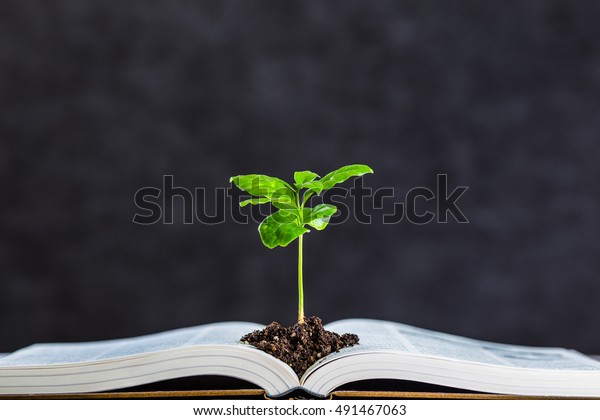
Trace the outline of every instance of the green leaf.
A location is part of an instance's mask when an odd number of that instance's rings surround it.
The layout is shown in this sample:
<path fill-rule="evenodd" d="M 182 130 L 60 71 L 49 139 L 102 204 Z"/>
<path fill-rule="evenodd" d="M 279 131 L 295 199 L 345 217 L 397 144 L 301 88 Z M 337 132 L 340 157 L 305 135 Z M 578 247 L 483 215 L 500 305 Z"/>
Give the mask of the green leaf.
<path fill-rule="evenodd" d="M 310 182 L 302 184 L 299 188 L 305 188 L 309 191 L 311 191 L 316 194 L 319 195 L 324 188 L 323 187 L 323 182 L 320 180 L 315 180 Z"/>
<path fill-rule="evenodd" d="M 239 203 L 240 207 L 243 207 L 249 204 L 256 205 L 260 204 L 264 204 L 270 202 L 269 198 L 261 197 L 263 198 L 256 198 L 248 199 L 244 200 Z"/>
<path fill-rule="evenodd" d="M 299 171 L 294 173 L 295 186 L 298 188 L 301 188 L 300 185 L 313 181 L 319 175 L 311 171 Z"/>
<path fill-rule="evenodd" d="M 291 200 L 273 200 L 270 202 L 274 205 L 273 206 L 279 209 L 286 210 L 292 210 L 297 208 L 295 201 Z"/>
<path fill-rule="evenodd" d="M 337 184 L 345 181 L 351 177 L 356 176 L 361 176 L 368 173 L 373 173 L 373 170 L 369 166 L 360 164 L 355 164 L 342 167 L 322 177 L 321 180 L 323 184 L 323 190 L 327 190 L 331 188 Z"/>
<path fill-rule="evenodd" d="M 302 199 L 302 205 L 305 205 L 308 201 L 313 194 L 314 196 L 314 191 L 307 191 L 303 194 Z"/>
<path fill-rule="evenodd" d="M 270 199 L 274 206 L 280 209 L 297 209 L 296 197 L 294 192 L 287 189 L 279 189 L 273 193 Z"/>
<path fill-rule="evenodd" d="M 312 208 L 304 208 L 303 215 L 303 219 L 304 223 L 308 223 L 312 227 L 318 230 L 323 230 L 328 224 L 330 219 L 337 211 L 337 207 L 332 205 L 326 204 L 320 204 Z"/>
<path fill-rule="evenodd" d="M 230 178 L 230 182 L 232 182 L 240 189 L 256 197 L 266 197 L 270 199 L 275 195 L 282 196 L 287 196 L 294 197 L 294 190 L 288 183 L 278 178 L 264 175 L 252 174 L 247 175 L 239 175 Z"/>
<path fill-rule="evenodd" d="M 285 247 L 295 239 L 305 233 L 309 232 L 309 230 L 303 227 L 299 226 L 297 218 L 293 213 L 283 210 L 279 210 L 264 219 L 259 226 L 258 230 L 262 241 L 265 246 L 271 249 L 277 246 Z"/>

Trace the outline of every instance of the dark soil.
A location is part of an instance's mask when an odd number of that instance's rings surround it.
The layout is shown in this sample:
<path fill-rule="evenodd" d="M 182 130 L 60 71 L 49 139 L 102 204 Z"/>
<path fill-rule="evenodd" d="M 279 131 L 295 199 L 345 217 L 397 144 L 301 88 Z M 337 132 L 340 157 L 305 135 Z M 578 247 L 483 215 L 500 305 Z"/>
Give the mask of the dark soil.
<path fill-rule="evenodd" d="M 242 342 L 253 346 L 270 354 L 286 363 L 301 377 L 306 370 L 318 360 L 343 348 L 358 344 L 359 340 L 358 336 L 354 334 L 345 334 L 341 335 L 325 330 L 320 318 L 314 316 L 306 319 L 302 324 L 297 323 L 290 327 L 284 327 L 274 321 L 262 330 L 257 330 L 242 337 Z"/>

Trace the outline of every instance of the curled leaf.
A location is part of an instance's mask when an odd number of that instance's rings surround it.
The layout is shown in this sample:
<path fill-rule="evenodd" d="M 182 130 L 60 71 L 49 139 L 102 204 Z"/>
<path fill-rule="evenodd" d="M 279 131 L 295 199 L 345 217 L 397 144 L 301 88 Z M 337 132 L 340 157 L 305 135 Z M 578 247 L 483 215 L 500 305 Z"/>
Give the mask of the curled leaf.
<path fill-rule="evenodd" d="M 284 189 L 280 189 L 274 192 L 270 198 L 270 200 L 274 206 L 280 209 L 285 209 L 289 210 L 297 208 L 296 197 L 295 193 L 291 192 L 288 188 Z"/>
<path fill-rule="evenodd" d="M 271 249 L 277 246 L 285 247 L 295 239 L 305 233 L 309 232 L 309 230 L 299 225 L 296 216 L 292 213 L 284 210 L 280 210 L 273 213 L 262 221 L 258 228 L 261 239 L 264 245 Z"/>
<path fill-rule="evenodd" d="M 312 181 L 318 177 L 318 174 L 315 173 L 311 171 L 299 171 L 294 173 L 294 177 L 295 185 L 297 188 L 301 188 L 301 185 L 308 182 Z"/>
<path fill-rule="evenodd" d="M 278 178 L 264 175 L 252 174 L 247 175 L 239 175 L 230 178 L 230 182 L 232 182 L 240 189 L 256 197 L 265 197 L 271 199 L 275 194 L 280 196 L 285 195 L 294 196 L 294 190 L 288 183 Z"/>
<path fill-rule="evenodd" d="M 369 166 L 360 164 L 355 164 L 353 165 L 348 165 L 338 169 L 322 177 L 321 179 L 323 186 L 323 190 L 327 190 L 331 188 L 337 184 L 345 181 L 351 177 L 356 176 L 361 176 L 368 173 L 373 173 L 373 170 Z"/>
<path fill-rule="evenodd" d="M 332 205 L 326 204 L 320 204 L 312 208 L 304 208 L 303 213 L 303 222 L 308 224 L 312 227 L 318 230 L 323 230 L 328 224 L 330 219 L 337 211 L 337 207 Z"/>
<path fill-rule="evenodd" d="M 299 188 L 307 189 L 308 191 L 318 195 L 321 193 L 324 188 L 323 183 L 321 180 L 316 180 L 302 184 Z"/>
<path fill-rule="evenodd" d="M 253 198 L 244 200 L 239 203 L 240 207 L 243 207 L 249 204 L 255 205 L 268 203 L 270 201 L 267 197 L 263 197 L 261 198 Z"/>

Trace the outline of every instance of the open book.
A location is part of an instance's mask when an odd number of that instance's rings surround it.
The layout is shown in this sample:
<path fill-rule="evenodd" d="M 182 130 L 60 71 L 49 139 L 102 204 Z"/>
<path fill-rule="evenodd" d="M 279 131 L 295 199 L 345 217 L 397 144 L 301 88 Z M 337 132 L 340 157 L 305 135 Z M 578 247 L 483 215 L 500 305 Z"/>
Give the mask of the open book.
<path fill-rule="evenodd" d="M 220 375 L 241 379 L 256 384 L 272 396 L 280 396 L 298 388 L 318 396 L 325 396 L 343 384 L 367 379 L 392 379 L 416 381 L 480 392 L 537 396 L 600 397 L 600 363 L 575 351 L 558 348 L 538 348 L 490 343 L 426 330 L 392 322 L 361 319 L 351 319 L 329 323 L 325 328 L 339 333 L 350 332 L 360 335 L 360 344 L 330 355 L 318 361 L 299 379 L 289 366 L 269 355 L 239 341 L 241 336 L 264 326 L 242 322 L 228 322 L 181 329 L 134 338 L 85 343 L 53 344 L 35 344 L 0 358 L 0 394 L 32 394 L 93 392 L 124 388 L 176 378 L 200 375 Z"/>

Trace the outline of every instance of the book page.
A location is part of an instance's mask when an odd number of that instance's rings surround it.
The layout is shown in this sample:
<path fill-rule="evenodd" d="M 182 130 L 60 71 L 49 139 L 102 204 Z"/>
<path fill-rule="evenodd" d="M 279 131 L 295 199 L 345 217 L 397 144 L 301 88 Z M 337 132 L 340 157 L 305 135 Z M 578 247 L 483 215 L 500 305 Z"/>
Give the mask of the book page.
<path fill-rule="evenodd" d="M 490 365 L 540 369 L 561 370 L 600 370 L 600 363 L 575 351 L 558 348 L 542 348 L 500 344 L 471 339 L 449 334 L 441 333 L 393 322 L 371 320 L 356 319 L 333 322 L 325 327 L 339 333 L 350 332 L 358 334 L 361 343 L 355 347 L 344 349 L 332 357 L 340 357 L 355 353 L 389 351 L 414 354 L 430 357 L 438 357 L 468 362 L 481 363 Z"/>
<path fill-rule="evenodd" d="M 180 329 L 138 337 L 83 343 L 64 343 L 36 344 L 17 351 L 4 357 L 0 358 L 0 367 L 53 365 L 83 362 L 98 362 L 115 358 L 138 355 L 158 351 L 191 346 L 214 345 L 242 345 L 239 341 L 244 334 L 263 327 L 259 324 L 240 322 L 224 322 Z"/>

